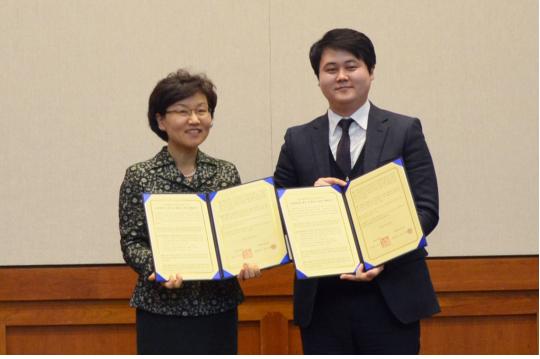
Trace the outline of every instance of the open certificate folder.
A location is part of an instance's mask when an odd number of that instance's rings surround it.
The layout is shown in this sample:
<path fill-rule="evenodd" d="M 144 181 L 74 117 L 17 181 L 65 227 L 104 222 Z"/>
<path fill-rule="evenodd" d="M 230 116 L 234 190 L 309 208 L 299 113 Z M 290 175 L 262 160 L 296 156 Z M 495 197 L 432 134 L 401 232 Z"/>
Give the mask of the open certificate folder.
<path fill-rule="evenodd" d="M 285 240 L 276 196 L 272 178 L 268 178 L 206 194 L 143 194 L 144 203 L 157 280 L 164 281 L 178 273 L 186 280 L 217 280 L 229 278 L 239 273 L 244 263 L 256 264 L 262 269 L 290 262 Z"/>
<path fill-rule="evenodd" d="M 302 279 L 313 277 L 355 272 L 361 262 L 369 269 L 402 255 L 426 244 L 401 159 L 399 159 L 349 182 L 347 187 L 331 186 L 285 189 L 278 189 L 278 195 L 298 278 Z"/>

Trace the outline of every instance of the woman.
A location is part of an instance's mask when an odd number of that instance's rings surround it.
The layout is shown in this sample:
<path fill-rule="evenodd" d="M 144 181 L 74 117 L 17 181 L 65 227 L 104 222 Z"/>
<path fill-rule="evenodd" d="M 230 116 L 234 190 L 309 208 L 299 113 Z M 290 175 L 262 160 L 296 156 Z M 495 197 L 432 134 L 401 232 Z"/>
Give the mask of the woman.
<path fill-rule="evenodd" d="M 121 246 L 124 259 L 139 275 L 130 305 L 136 308 L 137 346 L 138 354 L 237 354 L 237 306 L 244 298 L 236 278 L 220 281 L 195 281 L 183 282 L 181 273 L 161 284 L 155 281 L 155 275 L 142 199 L 142 192 L 161 193 L 198 193 L 214 191 L 241 183 L 237 168 L 231 163 L 210 157 L 197 148 L 205 141 L 213 124 L 213 117 L 217 102 L 214 84 L 204 75 L 193 75 L 181 69 L 158 82 L 149 99 L 148 117 L 150 128 L 167 143 L 154 158 L 134 165 L 128 168 L 120 190 L 119 215 L 120 219 Z M 257 267 L 244 265 L 239 274 L 243 280 L 261 275 Z"/>

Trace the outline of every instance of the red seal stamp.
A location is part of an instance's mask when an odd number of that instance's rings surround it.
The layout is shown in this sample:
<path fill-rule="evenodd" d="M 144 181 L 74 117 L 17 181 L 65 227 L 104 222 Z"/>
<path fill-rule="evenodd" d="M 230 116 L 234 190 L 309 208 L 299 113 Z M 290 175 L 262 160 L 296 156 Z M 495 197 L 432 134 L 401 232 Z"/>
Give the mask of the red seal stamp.
<path fill-rule="evenodd" d="M 380 241 L 381 247 L 385 248 L 391 245 L 391 241 L 389 236 L 386 236 L 379 239 Z"/>

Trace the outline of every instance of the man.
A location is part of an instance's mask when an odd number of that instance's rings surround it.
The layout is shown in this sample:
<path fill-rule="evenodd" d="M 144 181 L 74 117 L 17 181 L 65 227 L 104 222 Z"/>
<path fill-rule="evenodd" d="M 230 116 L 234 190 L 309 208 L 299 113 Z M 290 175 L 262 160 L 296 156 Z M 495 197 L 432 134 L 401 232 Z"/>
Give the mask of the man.
<path fill-rule="evenodd" d="M 428 235 L 438 223 L 438 191 L 434 168 L 419 120 L 380 109 L 367 100 L 373 78 L 376 58 L 372 42 L 362 33 L 349 29 L 335 29 L 328 32 L 310 48 L 310 60 L 321 90 L 330 105 L 327 113 L 304 125 L 288 128 L 274 175 L 276 184 L 284 188 L 338 184 L 344 186 L 348 181 L 372 170 L 402 156 L 424 234 Z M 419 320 L 440 311 L 425 261 L 426 251 L 421 248 L 366 272 L 360 267 L 355 274 L 294 281 L 294 312 L 295 324 L 300 325 L 304 354 L 415 354 L 419 353 L 420 331 Z"/>

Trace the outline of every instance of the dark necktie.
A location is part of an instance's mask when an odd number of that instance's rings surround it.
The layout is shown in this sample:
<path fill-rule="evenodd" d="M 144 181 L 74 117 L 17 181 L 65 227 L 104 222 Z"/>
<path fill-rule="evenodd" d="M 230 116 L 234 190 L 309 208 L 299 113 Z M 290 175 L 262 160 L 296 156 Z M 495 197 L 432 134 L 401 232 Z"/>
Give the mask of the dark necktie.
<path fill-rule="evenodd" d="M 340 140 L 338 144 L 336 156 L 336 162 L 342 171 L 346 178 L 349 176 L 351 169 L 350 143 L 349 128 L 353 120 L 349 118 L 339 120 L 341 121 L 337 124 L 342 128 L 342 134 Z"/>

